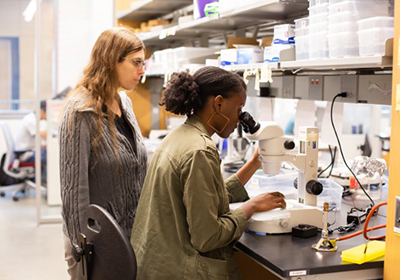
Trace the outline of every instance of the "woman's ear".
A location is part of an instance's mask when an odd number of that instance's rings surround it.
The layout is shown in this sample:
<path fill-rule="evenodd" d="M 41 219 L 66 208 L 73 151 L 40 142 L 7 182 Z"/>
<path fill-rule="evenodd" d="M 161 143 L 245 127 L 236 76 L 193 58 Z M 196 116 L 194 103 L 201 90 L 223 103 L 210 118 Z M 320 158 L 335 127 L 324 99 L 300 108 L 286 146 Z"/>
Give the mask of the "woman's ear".
<path fill-rule="evenodd" d="M 217 112 L 219 112 L 221 110 L 223 101 L 224 101 L 224 98 L 220 95 L 219 95 L 215 97 L 214 100 L 214 107 Z"/>

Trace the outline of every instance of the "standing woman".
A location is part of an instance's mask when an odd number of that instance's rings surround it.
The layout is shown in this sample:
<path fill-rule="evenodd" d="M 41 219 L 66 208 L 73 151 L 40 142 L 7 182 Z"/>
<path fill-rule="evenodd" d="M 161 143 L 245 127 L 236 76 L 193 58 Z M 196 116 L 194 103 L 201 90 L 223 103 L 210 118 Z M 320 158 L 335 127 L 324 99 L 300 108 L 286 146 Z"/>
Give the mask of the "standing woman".
<path fill-rule="evenodd" d="M 145 48 L 143 42 L 132 32 L 126 28 L 117 27 L 104 31 L 99 37 L 93 47 L 89 63 L 84 70 L 83 77 L 72 92 L 68 95 L 59 129 L 61 189 L 62 203 L 63 228 L 65 236 L 65 254 L 71 279 L 78 279 L 78 266 L 73 256 L 76 250 L 78 233 L 83 231 L 85 211 L 89 204 L 96 204 L 106 209 L 115 219 L 129 239 L 141 190 L 146 173 L 147 155 L 141 133 L 133 111 L 131 102 L 125 92 L 118 92 L 119 87 L 130 91 L 138 84 L 144 72 L 144 62 Z"/>
<path fill-rule="evenodd" d="M 285 207 L 284 196 L 278 192 L 265 194 L 249 199 L 244 185 L 261 165 L 257 151 L 238 173 L 224 181 L 220 169 L 220 160 L 217 148 L 210 137 L 215 133 L 226 139 L 233 132 L 239 121 L 239 116 L 246 101 L 246 86 L 241 78 L 237 75 L 216 67 L 204 67 L 197 71 L 193 76 L 186 72 L 175 73 L 166 88 L 163 102 L 166 106 L 166 110 L 176 114 L 188 115 L 186 122 L 168 135 L 163 141 L 153 156 L 145 181 L 132 232 L 131 242 L 137 258 L 138 266 L 138 280 L 163 280 L 178 279 L 182 280 L 205 279 L 240 279 L 233 252 L 233 246 L 243 233 L 247 221 L 254 212 L 271 210 L 278 207 Z M 233 211 L 229 211 L 229 202 L 247 201 L 241 207 Z"/>

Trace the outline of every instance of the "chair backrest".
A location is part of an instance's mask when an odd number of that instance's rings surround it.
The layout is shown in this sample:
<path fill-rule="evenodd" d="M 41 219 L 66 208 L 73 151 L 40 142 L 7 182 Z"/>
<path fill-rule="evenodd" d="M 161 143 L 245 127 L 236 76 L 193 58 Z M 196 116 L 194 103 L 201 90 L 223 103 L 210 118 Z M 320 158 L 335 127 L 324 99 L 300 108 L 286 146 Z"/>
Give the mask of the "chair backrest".
<path fill-rule="evenodd" d="M 84 248 L 88 244 L 93 244 L 93 250 L 91 254 L 87 254 L 83 256 L 83 260 L 79 261 L 79 279 L 98 280 L 111 280 L 115 279 L 122 280 L 135 280 L 137 267 L 135 254 L 129 240 L 121 228 L 110 214 L 103 208 L 97 205 L 92 204 L 88 206 L 85 215 L 85 227 L 82 232 L 86 239 L 83 243 L 81 233 L 80 238 L 80 246 Z M 81 273 L 86 270 L 85 276 Z M 88 249 L 82 248 L 88 253 Z"/>
<path fill-rule="evenodd" d="M 14 140 L 8 125 L 6 122 L 0 122 L 0 127 L 3 133 L 5 141 L 6 147 L 6 155 L 3 167 L 3 169 L 7 175 L 9 172 L 8 168 L 10 164 L 14 161 L 15 157 L 14 151 L 15 149 L 15 145 Z"/>

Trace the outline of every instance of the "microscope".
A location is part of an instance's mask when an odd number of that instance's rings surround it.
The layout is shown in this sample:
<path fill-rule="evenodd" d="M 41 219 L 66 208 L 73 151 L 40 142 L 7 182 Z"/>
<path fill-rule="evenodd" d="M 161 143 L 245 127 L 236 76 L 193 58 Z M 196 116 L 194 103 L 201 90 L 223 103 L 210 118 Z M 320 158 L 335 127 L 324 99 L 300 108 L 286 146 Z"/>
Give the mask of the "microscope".
<path fill-rule="evenodd" d="M 291 232 L 292 228 L 302 224 L 306 224 L 322 228 L 323 214 L 322 210 L 317 208 L 317 196 L 322 192 L 323 188 L 322 184 L 317 181 L 318 171 L 318 149 L 319 131 L 317 127 L 299 127 L 299 148 L 297 152 L 292 151 L 295 147 L 295 143 L 291 137 L 285 135 L 283 130 L 280 126 L 273 122 L 265 122 L 257 123 L 248 112 L 242 112 L 239 118 L 248 139 L 252 141 L 258 141 L 258 148 L 264 174 L 273 175 L 279 174 L 282 162 L 286 162 L 298 171 L 298 177 L 294 184 L 297 188 L 298 200 L 286 200 L 287 205 L 286 209 L 275 209 L 271 211 L 260 213 L 256 213 L 249 222 L 248 229 L 255 232 L 267 233 L 271 234 L 276 233 L 284 233 Z"/>

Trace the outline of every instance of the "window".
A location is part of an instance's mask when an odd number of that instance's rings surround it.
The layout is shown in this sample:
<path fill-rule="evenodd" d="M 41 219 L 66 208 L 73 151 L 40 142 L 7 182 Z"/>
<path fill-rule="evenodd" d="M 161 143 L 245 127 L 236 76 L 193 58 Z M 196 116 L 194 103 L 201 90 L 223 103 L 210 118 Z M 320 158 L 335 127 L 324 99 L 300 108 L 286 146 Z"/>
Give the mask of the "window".
<path fill-rule="evenodd" d="M 0 37 L 0 110 L 15 110 L 19 109 L 19 99 L 20 95 L 19 80 L 20 75 L 19 70 L 19 39 L 16 37 Z"/>

